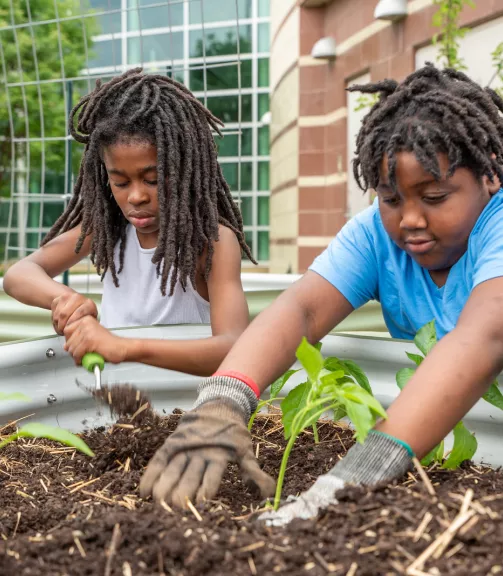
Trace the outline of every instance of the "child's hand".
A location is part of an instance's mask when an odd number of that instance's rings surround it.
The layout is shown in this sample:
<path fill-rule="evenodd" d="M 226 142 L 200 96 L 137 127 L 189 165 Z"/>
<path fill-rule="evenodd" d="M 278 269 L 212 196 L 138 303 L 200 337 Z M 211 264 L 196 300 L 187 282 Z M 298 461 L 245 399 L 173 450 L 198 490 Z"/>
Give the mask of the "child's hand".
<path fill-rule="evenodd" d="M 70 325 L 86 316 L 97 318 L 98 312 L 96 304 L 90 299 L 83 296 L 83 295 L 73 291 L 68 291 L 54 299 L 51 306 L 52 314 L 52 320 L 53 326 L 57 334 L 63 335 L 66 326 Z"/>
<path fill-rule="evenodd" d="M 103 356 L 106 362 L 116 364 L 124 361 L 126 357 L 126 339 L 118 337 L 112 334 L 105 328 L 93 317 L 89 316 L 85 316 L 84 318 L 66 326 L 64 333 L 66 340 L 64 347 L 73 357 L 77 365 L 81 365 L 82 357 L 89 352 L 94 352 Z"/>

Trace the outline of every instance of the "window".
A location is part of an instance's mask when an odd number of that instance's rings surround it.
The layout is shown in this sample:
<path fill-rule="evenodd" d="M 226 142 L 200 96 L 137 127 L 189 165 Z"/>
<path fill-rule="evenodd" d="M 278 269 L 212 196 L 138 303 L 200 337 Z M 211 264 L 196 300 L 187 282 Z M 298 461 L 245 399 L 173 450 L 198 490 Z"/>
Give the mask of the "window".
<path fill-rule="evenodd" d="M 238 187 L 238 163 L 221 163 L 221 167 L 224 177 L 228 184 L 232 192 L 236 193 L 245 191 L 246 192 L 252 191 L 252 162 L 241 162 L 241 191 Z"/>
<path fill-rule="evenodd" d="M 258 231 L 258 261 L 269 261 L 269 231 Z"/>
<path fill-rule="evenodd" d="M 258 129 L 258 154 L 261 156 L 268 156 L 270 152 L 270 141 L 269 126 L 263 126 Z"/>
<path fill-rule="evenodd" d="M 100 12 L 109 12 L 98 17 L 98 34 L 108 34 L 121 32 L 121 0 L 90 0 L 90 4 L 91 12 L 100 13 Z"/>
<path fill-rule="evenodd" d="M 193 0 L 189 3 L 190 11 L 190 24 L 199 24 L 204 21 L 204 23 L 232 20 L 250 18 L 252 11 L 252 0 L 237 0 L 237 14 L 236 11 L 236 0 L 202 0 Z"/>
<path fill-rule="evenodd" d="M 258 46 L 257 48 L 259 53 L 262 52 L 269 52 L 270 48 L 270 28 L 268 23 L 263 23 L 258 25 Z"/>
<path fill-rule="evenodd" d="M 239 113 L 240 99 L 241 101 L 241 122 L 247 122 L 251 121 L 251 103 L 252 95 L 242 95 L 241 98 L 237 95 L 233 96 L 217 97 L 207 97 L 207 106 L 215 116 L 221 119 L 224 123 L 239 122 Z M 200 101 L 204 102 L 204 98 L 199 98 Z"/>
<path fill-rule="evenodd" d="M 258 190 L 263 191 L 268 191 L 270 186 L 269 171 L 269 162 L 263 161 L 258 162 Z"/>
<path fill-rule="evenodd" d="M 105 41 L 95 42 L 90 51 L 90 56 L 89 67 L 106 67 L 120 65 L 122 64 L 121 39 L 114 39 Z"/>
<path fill-rule="evenodd" d="M 128 30 L 133 31 L 142 29 L 143 30 L 155 28 L 169 28 L 175 26 L 183 26 L 183 3 L 164 0 L 163 5 L 157 0 L 128 0 L 128 4 L 129 8 L 137 8 L 137 10 L 130 10 L 128 13 Z"/>
<path fill-rule="evenodd" d="M 223 138 L 215 137 L 215 141 L 217 146 L 219 156 L 223 157 L 234 156 L 238 156 L 239 152 L 238 147 L 238 133 L 231 133 L 227 134 L 224 132 Z M 250 156 L 252 153 L 252 128 L 245 128 L 241 130 L 241 156 Z"/>
<path fill-rule="evenodd" d="M 138 64 L 144 62 L 154 62 L 181 59 L 183 58 L 183 36 L 182 32 L 176 32 L 172 33 L 167 33 L 151 35 L 146 35 L 141 37 L 128 38 L 128 64 Z"/>
<path fill-rule="evenodd" d="M 238 72 L 239 64 L 236 62 L 229 65 L 215 64 L 206 64 L 206 86 L 209 91 L 214 90 L 239 89 L 239 81 Z M 203 65 L 196 65 L 190 71 L 190 89 L 193 91 L 203 91 L 205 86 L 204 81 L 204 72 Z M 252 84 L 252 60 L 243 60 L 241 63 L 241 88 L 250 88 Z"/>
<path fill-rule="evenodd" d="M 253 232 L 250 230 L 245 230 L 245 241 L 248 246 L 253 254 L 254 253 L 253 246 L 254 246 L 253 239 Z M 243 253 L 242 258 L 242 260 L 248 261 L 248 260 L 247 256 Z"/>
<path fill-rule="evenodd" d="M 258 60 L 258 87 L 269 87 L 269 58 L 262 58 Z"/>
<path fill-rule="evenodd" d="M 270 222 L 269 217 L 269 204 L 270 204 L 268 196 L 259 196 L 257 200 L 258 202 L 258 225 L 263 226 L 268 226 Z"/>
<path fill-rule="evenodd" d="M 238 53 L 237 38 L 237 30 L 236 26 L 211 29 L 205 29 L 204 34 L 204 53 L 203 48 L 203 30 L 190 31 L 189 42 L 190 58 L 196 58 L 214 56 L 235 55 Z M 251 53 L 252 44 L 251 41 L 251 26 L 247 25 L 243 26 L 239 26 L 239 54 Z"/>
<path fill-rule="evenodd" d="M 270 14 L 270 1 L 272 0 L 257 0 L 258 2 L 258 16 L 261 17 L 268 17 Z"/>
<path fill-rule="evenodd" d="M 258 120 L 260 121 L 264 114 L 269 111 L 269 94 L 259 94 L 258 97 Z"/>
<path fill-rule="evenodd" d="M 241 205 L 240 207 L 243 219 L 244 226 L 249 226 L 253 225 L 253 197 L 249 196 L 241 196 Z"/>

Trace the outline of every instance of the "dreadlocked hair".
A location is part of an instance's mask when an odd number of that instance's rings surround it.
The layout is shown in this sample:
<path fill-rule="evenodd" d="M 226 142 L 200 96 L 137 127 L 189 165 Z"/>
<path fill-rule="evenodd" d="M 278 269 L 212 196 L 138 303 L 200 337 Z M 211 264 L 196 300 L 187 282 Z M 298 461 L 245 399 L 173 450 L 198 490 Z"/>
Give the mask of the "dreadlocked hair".
<path fill-rule="evenodd" d="M 124 263 L 127 221 L 114 199 L 108 183 L 107 173 L 101 156 L 102 148 L 121 141 L 147 141 L 157 148 L 157 172 L 160 227 L 157 245 L 152 260 L 162 278 L 160 291 L 166 296 L 168 279 L 171 271 L 169 296 L 173 294 L 177 281 L 186 289 L 188 280 L 195 286 L 196 268 L 199 256 L 207 249 L 205 279 L 209 275 L 219 223 L 231 229 L 236 236 L 245 255 L 256 264 L 244 237 L 242 216 L 232 196 L 217 159 L 217 152 L 211 129 L 221 136 L 220 126 L 224 124 L 207 110 L 184 85 L 166 76 L 142 74 L 142 68 L 135 68 L 103 84 L 98 79 L 95 89 L 81 100 L 70 113 L 69 130 L 75 140 L 86 145 L 71 201 L 43 240 L 42 246 L 58 235 L 81 224 L 82 228 L 75 250 L 80 251 L 86 237 L 92 233 L 91 259 L 102 279 L 109 270 L 115 286 L 119 286 L 118 277 Z M 120 242 L 118 271 L 114 261 L 114 247 Z"/>
<path fill-rule="evenodd" d="M 447 177 L 451 177 L 456 169 L 464 167 L 472 171 L 479 180 L 485 174 L 492 183 L 495 175 L 503 182 L 503 99 L 491 88 L 483 88 L 463 73 L 452 69 L 440 70 L 428 62 L 424 67 L 411 74 L 400 84 L 392 79 L 364 85 L 353 85 L 348 90 L 371 94 L 379 94 L 379 98 L 364 119 L 356 143 L 356 156 L 353 162 L 354 176 L 362 190 L 377 187 L 383 157 L 387 155 L 390 186 L 396 191 L 396 154 L 402 151 L 413 152 L 422 166 L 438 180 L 442 177 L 437 155 L 442 152 L 448 156 L 449 166 Z"/>

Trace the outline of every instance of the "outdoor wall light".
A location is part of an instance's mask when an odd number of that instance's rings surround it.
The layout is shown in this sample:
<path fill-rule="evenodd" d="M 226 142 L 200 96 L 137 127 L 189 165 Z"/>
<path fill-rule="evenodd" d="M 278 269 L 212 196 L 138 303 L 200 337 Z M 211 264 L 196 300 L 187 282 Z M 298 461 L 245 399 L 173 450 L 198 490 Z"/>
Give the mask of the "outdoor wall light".
<path fill-rule="evenodd" d="M 324 59 L 331 60 L 335 59 L 336 55 L 336 45 L 335 40 L 331 37 L 323 37 L 315 43 L 312 49 L 311 54 L 312 57 L 318 59 Z"/>
<path fill-rule="evenodd" d="M 380 0 L 375 9 L 374 16 L 377 19 L 394 21 L 406 17 L 408 13 L 407 8 L 407 0 Z"/>

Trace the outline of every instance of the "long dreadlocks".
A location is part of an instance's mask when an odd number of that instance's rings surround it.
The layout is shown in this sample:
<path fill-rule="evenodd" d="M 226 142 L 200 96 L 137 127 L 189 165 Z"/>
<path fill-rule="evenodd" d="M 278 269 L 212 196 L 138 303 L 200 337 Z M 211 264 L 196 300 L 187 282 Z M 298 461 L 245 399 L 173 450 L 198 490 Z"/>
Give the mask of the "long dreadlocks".
<path fill-rule="evenodd" d="M 390 80 L 364 85 L 353 85 L 348 90 L 379 95 L 379 100 L 365 117 L 356 142 L 356 157 L 353 161 L 353 173 L 361 189 L 376 188 L 383 156 L 387 155 L 390 186 L 396 189 L 396 154 L 401 151 L 413 152 L 422 166 L 438 180 L 442 177 L 436 153 L 446 153 L 449 161 L 448 178 L 460 167 L 469 168 L 479 179 L 486 174 L 492 183 L 495 173 L 503 184 L 503 99 L 491 88 L 483 88 L 463 73 L 452 69 L 440 70 L 428 63 L 424 67 L 408 76 L 402 83 Z"/>
<path fill-rule="evenodd" d="M 207 247 L 205 278 L 209 275 L 219 223 L 231 229 L 235 234 L 245 255 L 255 263 L 244 238 L 242 217 L 221 171 L 211 128 L 220 136 L 223 123 L 206 109 L 184 85 L 166 76 L 143 74 L 141 67 L 127 72 L 103 84 L 98 80 L 94 90 L 80 101 L 70 113 L 69 130 L 74 139 L 86 145 L 72 200 L 42 242 L 42 246 L 58 235 L 81 224 L 82 230 L 75 249 L 78 254 L 86 237 L 92 233 L 91 259 L 102 279 L 109 269 L 116 287 L 124 261 L 127 221 L 112 196 L 105 167 L 101 157 L 102 148 L 125 139 L 145 140 L 156 146 L 160 228 L 157 246 L 152 261 L 162 278 L 161 291 L 165 296 L 169 274 L 172 270 L 169 292 L 172 296 L 177 281 L 186 289 L 188 279 L 194 287 L 198 259 Z M 114 246 L 120 241 L 120 265 L 117 271 L 114 260 Z M 78 114 L 77 127 L 73 123 Z"/>

